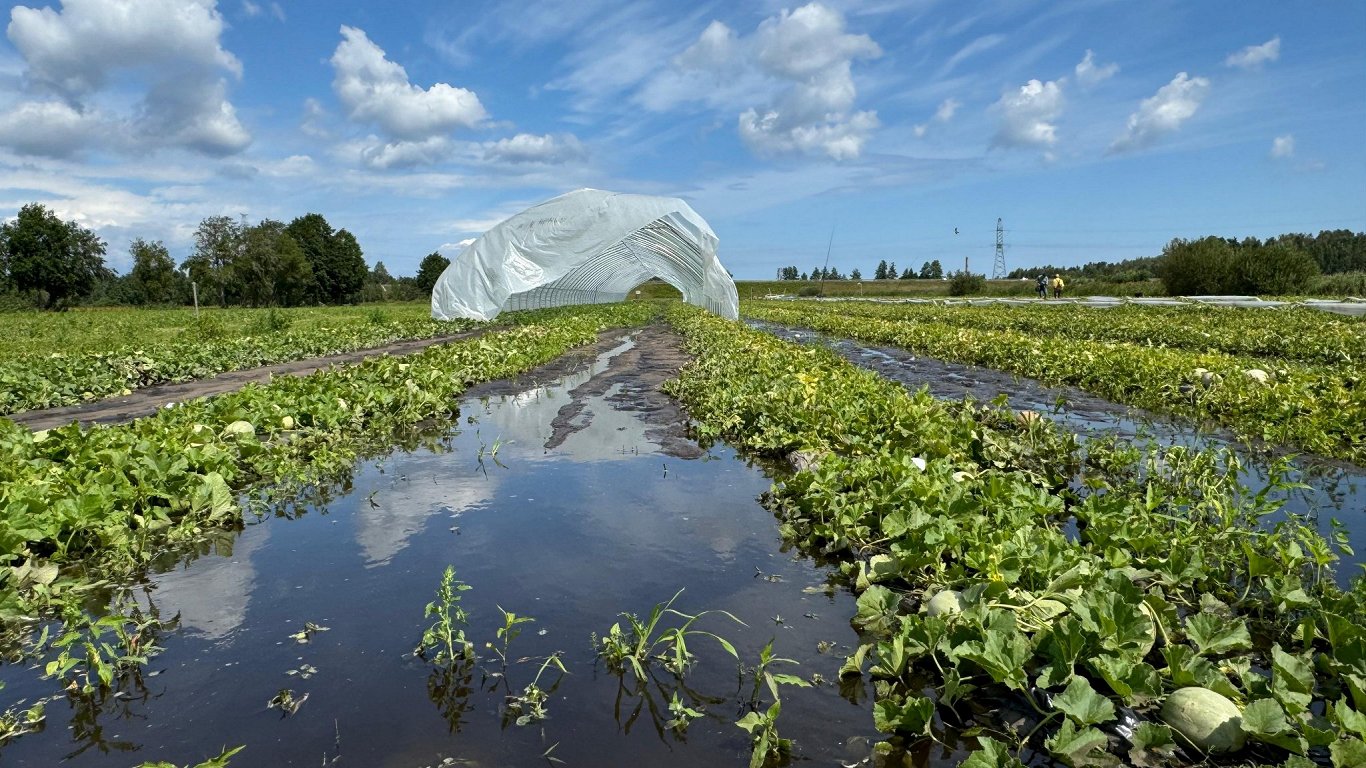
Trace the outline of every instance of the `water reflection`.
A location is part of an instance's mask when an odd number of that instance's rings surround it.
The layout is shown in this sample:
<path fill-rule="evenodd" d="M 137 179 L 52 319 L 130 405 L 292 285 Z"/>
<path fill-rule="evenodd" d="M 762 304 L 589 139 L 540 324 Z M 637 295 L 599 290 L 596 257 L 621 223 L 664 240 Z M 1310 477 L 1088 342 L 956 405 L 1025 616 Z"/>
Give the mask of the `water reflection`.
<path fill-rule="evenodd" d="M 926 358 L 897 348 L 866 346 L 848 339 L 829 337 L 814 332 L 750 320 L 748 324 L 794 342 L 826 345 L 849 361 L 912 388 L 926 387 L 936 397 L 959 400 L 970 398 L 985 404 L 1003 393 L 1011 410 L 1032 410 L 1083 436 L 1115 437 L 1133 443 L 1234 451 L 1241 459 L 1237 479 L 1240 484 L 1256 493 L 1277 479 L 1276 458 L 1250 453 L 1227 432 L 1114 403 L 1074 388 L 1051 386 L 996 370 Z M 1331 535 L 1334 516 L 1342 523 L 1354 551 L 1366 554 L 1366 468 L 1314 456 L 1300 456 L 1289 464 L 1289 474 L 1282 478 L 1297 486 L 1272 492 L 1267 498 L 1285 501 L 1284 511 L 1316 522 L 1324 536 Z M 1341 568 L 1340 578 L 1355 576 L 1356 569 Z"/>
<path fill-rule="evenodd" d="M 214 556 L 200 558 L 173 571 L 160 575 L 155 582 L 155 593 L 159 602 L 177 607 L 181 614 L 181 623 L 188 630 L 211 640 L 225 638 L 245 620 L 248 601 L 254 590 L 257 575 L 252 556 L 269 542 L 269 526 L 253 526 L 253 535 L 220 542 Z"/>
<path fill-rule="evenodd" d="M 855 608 L 851 594 L 817 589 L 831 578 L 831 569 L 782 548 L 772 516 L 755 501 L 771 480 L 721 444 L 695 460 L 660 451 L 661 438 L 616 407 L 629 390 L 589 371 L 463 403 L 458 432 L 409 442 L 409 450 L 361 463 L 344 484 L 314 494 L 327 508 L 294 504 L 288 517 L 268 515 L 242 532 L 233 551 L 202 555 L 184 567 L 154 577 L 157 603 L 168 612 L 180 611 L 189 630 L 167 638 L 141 689 L 88 702 L 85 708 L 50 706 L 46 733 L 23 737 L 3 749 L 5 766 L 69 766 L 122 768 L 145 759 L 190 765 L 228 746 L 248 745 L 234 765 L 313 766 L 342 757 L 342 764 L 403 768 L 441 765 L 546 765 L 546 751 L 567 764 L 702 766 L 746 763 L 750 740 L 734 723 L 739 711 L 736 662 L 716 644 L 698 643 L 696 661 L 682 682 L 665 673 L 642 688 L 604 671 L 588 640 L 607 631 L 623 611 L 643 611 L 686 586 L 676 607 L 689 612 L 724 608 L 747 622 L 700 625 L 723 634 L 749 662 L 771 638 L 778 653 L 802 663 L 793 671 L 835 681 L 843 658 L 859 641 L 847 622 Z M 844 758 L 849 737 L 875 740 L 863 681 L 784 693 L 784 732 L 797 737 L 800 753 L 824 765 Z M 461 598 L 481 661 L 465 668 L 439 669 L 410 654 L 427 624 L 423 611 L 448 563 L 472 589 Z M 511 644 L 506 673 L 485 642 L 499 642 L 500 608 L 535 618 Z M 0 667 L 5 693 L 33 699 L 52 688 L 29 669 Z M 266 704 L 283 687 L 308 703 L 286 719 Z M 706 713 L 683 732 L 670 726 L 674 694 L 681 704 Z M 556 682 L 553 668 L 536 677 L 544 659 L 557 652 L 568 671 Z M 622 343 L 591 365 L 600 372 L 635 346 Z M 331 628 L 297 642 L 296 637 L 309 621 Z M 546 719 L 516 725 L 538 703 Z"/>

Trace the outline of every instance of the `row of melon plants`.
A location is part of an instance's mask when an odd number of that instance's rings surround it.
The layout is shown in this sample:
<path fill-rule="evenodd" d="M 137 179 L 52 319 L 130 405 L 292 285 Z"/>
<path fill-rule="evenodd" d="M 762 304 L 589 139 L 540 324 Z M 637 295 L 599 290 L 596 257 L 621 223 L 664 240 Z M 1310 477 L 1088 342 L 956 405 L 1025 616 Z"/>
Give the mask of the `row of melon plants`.
<path fill-rule="evenodd" d="M 1052 302 L 1034 302 L 1024 305 L 984 305 L 896 304 L 852 301 L 839 304 L 839 311 L 845 314 L 936 323 L 987 330 L 1013 331 L 1042 337 L 1116 342 L 1222 353 L 1238 356 L 1265 357 L 1328 365 L 1357 364 L 1366 359 L 1366 323 L 1359 317 L 1343 316 L 1302 307 L 1286 307 L 1273 309 L 1212 306 L 1193 304 L 1179 307 L 1130 305 L 1095 308 Z"/>
<path fill-rule="evenodd" d="M 121 394 L 152 385 L 187 381 L 226 372 L 377 347 L 400 340 L 423 339 L 467 330 L 478 325 L 472 321 L 438 322 L 425 317 L 393 319 L 381 309 L 329 323 L 292 328 L 294 318 L 284 310 L 257 310 L 252 322 L 240 328 L 225 329 L 214 315 L 206 314 L 200 322 L 192 321 L 177 339 L 145 343 L 132 330 L 121 345 L 106 349 L 68 351 L 45 349 L 38 343 L 32 352 L 8 356 L 0 362 L 0 415 L 87 402 Z"/>
<path fill-rule="evenodd" d="M 945 323 L 851 315 L 841 305 L 751 302 L 743 308 L 747 317 L 905 349 L 949 361 L 985 366 L 1056 384 L 1068 384 L 1127 405 L 1215 421 L 1245 438 L 1290 446 L 1327 456 L 1366 464 L 1366 389 L 1358 372 L 1345 366 L 1326 366 L 1234 356 L 1221 353 L 1068 338 L 1053 338 L 1007 330 L 987 330 Z"/>
<path fill-rule="evenodd" d="M 874 725 L 888 736 L 877 750 L 894 757 L 929 739 L 966 738 L 977 745 L 963 765 L 1006 768 L 1044 757 L 1071 766 L 1186 765 L 1208 760 L 1240 764 L 1360 766 L 1366 759 L 1366 586 L 1360 578 L 1346 591 L 1335 582 L 1332 568 L 1347 549 L 1340 535 L 1328 541 L 1302 521 L 1282 516 L 1269 497 L 1240 488 L 1217 469 L 1236 459 L 1167 448 L 1145 455 L 1120 444 L 1088 443 L 1084 452 L 1047 422 L 908 392 L 819 348 L 802 347 L 681 307 L 669 315 L 696 357 L 669 389 L 687 405 L 703 438 L 722 438 L 760 455 L 801 457 L 814 465 L 775 485 L 767 498 L 788 540 L 841 562 L 859 596 L 856 624 L 863 640 L 840 673 L 871 677 L 875 692 Z M 1010 723 L 994 715 L 999 708 L 1029 713 Z"/>
<path fill-rule="evenodd" d="M 72 695 L 105 696 L 121 670 L 146 662 L 136 649 L 148 647 L 157 628 L 135 613 L 115 611 L 102 618 L 85 613 L 87 606 L 101 604 L 110 587 L 133 579 L 155 559 L 241 525 L 243 501 L 285 499 L 346 478 L 360 455 L 387 448 L 421 425 L 431 430 L 455 419 L 459 395 L 472 383 L 515 376 L 595 340 L 605 328 L 642 325 L 657 310 L 638 303 L 515 313 L 508 328 L 436 346 L 406 357 L 382 356 L 304 377 L 284 377 L 222 396 L 183 403 L 125 425 L 83 429 L 76 424 L 36 433 L 0 418 L 0 643 L 9 661 L 47 658 L 46 674 Z M 24 712 L 0 713 L 0 738 L 23 731 Z"/>

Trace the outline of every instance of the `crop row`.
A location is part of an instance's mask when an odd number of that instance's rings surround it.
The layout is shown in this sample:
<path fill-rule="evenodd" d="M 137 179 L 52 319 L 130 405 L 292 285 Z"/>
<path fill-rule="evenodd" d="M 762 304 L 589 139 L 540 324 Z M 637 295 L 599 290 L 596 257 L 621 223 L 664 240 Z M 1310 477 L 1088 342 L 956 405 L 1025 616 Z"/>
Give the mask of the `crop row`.
<path fill-rule="evenodd" d="M 697 358 L 670 387 L 700 423 L 698 432 L 774 457 L 800 452 L 817 464 L 774 486 L 768 500 L 788 541 L 843 561 L 860 594 L 856 622 L 866 641 L 846 662 L 842 675 L 868 675 L 875 685 L 874 725 L 890 739 L 880 750 L 894 752 L 941 734 L 942 722 L 982 727 L 1008 739 L 1003 742 L 979 732 L 972 768 L 1020 766 L 1020 754 L 1043 754 L 1070 766 L 1173 765 L 1200 759 L 1191 742 L 1212 752 L 1238 751 L 1258 762 L 1308 767 L 1311 759 L 1340 768 L 1366 764 L 1366 587 L 1360 579 L 1345 593 L 1330 576 L 1340 549 L 1297 520 L 1267 521 L 1277 506 L 1236 486 L 1225 471 L 1232 456 L 1165 448 L 1143 457 L 1129 448 L 1090 443 L 1085 454 L 1048 422 L 933 400 L 858 369 L 826 350 L 790 344 L 682 307 L 670 315 Z M 1020 730 L 980 717 L 999 706 L 1035 713 Z M 1126 712 L 1138 713 L 1139 724 L 1121 722 Z M 1067 483 L 1079 467 L 1084 482 Z"/>
<path fill-rule="evenodd" d="M 874 343 L 894 346 L 946 360 L 989 367 L 1056 384 L 1068 384 L 1121 403 L 1160 412 L 1172 412 L 1215 421 L 1247 437 L 1366 464 L 1366 391 L 1359 373 L 1336 367 L 1280 362 L 1270 367 L 1266 361 L 1217 353 L 1074 339 L 1049 338 L 1014 331 L 977 329 L 935 322 L 847 315 L 841 305 L 799 306 L 775 303 L 747 303 L 746 316 Z"/>
<path fill-rule="evenodd" d="M 1128 305 L 1108 308 L 1081 308 L 1074 305 L 1040 302 L 1019 306 L 951 306 L 920 304 L 890 304 L 852 301 L 838 304 L 840 314 L 935 323 L 981 330 L 1010 331 L 1049 339 L 1106 341 L 1330 365 L 1359 364 L 1366 360 L 1366 321 L 1305 308 L 1257 309 L 1193 305 L 1178 307 Z"/>
<path fill-rule="evenodd" d="M 191 308 L 81 308 L 60 312 L 19 312 L 4 314 L 5 327 L 13 332 L 0 339 L 0 359 L 36 354 L 116 351 L 132 347 L 163 344 L 178 341 L 199 341 L 256 335 L 283 326 L 296 331 L 343 327 L 352 324 L 429 319 L 431 307 L 427 301 L 380 304 L 278 308 L 229 308 L 205 307 L 197 312 Z"/>
<path fill-rule="evenodd" d="M 0 566 L 0 607 L 0 620 L 9 629 L 22 628 L 23 618 L 83 588 L 97 573 L 105 577 L 134 572 L 161 551 L 240 520 L 239 495 L 244 489 L 273 484 L 294 488 L 347 473 L 364 450 L 388 447 L 400 433 L 416 424 L 454 418 L 458 395 L 472 382 L 510 377 L 593 340 L 603 328 L 641 324 L 655 309 L 643 304 L 518 313 L 513 327 L 490 332 L 478 338 L 438 345 L 406 357 L 383 356 L 303 377 L 285 377 L 214 398 L 191 401 L 125 425 L 84 429 L 74 425 L 35 433 L 0 418 Z"/>
<path fill-rule="evenodd" d="M 259 314 L 256 322 L 277 318 L 275 326 L 263 325 L 249 335 L 232 335 L 209 323 L 179 340 L 106 351 L 60 352 L 21 355 L 0 361 L 0 416 L 32 409 L 69 405 L 129 392 L 147 386 L 202 378 L 225 372 L 376 347 L 399 340 L 429 338 L 472 328 L 473 322 L 440 323 L 427 318 L 392 320 L 382 315 L 353 318 L 350 322 L 291 329 L 285 315 Z"/>

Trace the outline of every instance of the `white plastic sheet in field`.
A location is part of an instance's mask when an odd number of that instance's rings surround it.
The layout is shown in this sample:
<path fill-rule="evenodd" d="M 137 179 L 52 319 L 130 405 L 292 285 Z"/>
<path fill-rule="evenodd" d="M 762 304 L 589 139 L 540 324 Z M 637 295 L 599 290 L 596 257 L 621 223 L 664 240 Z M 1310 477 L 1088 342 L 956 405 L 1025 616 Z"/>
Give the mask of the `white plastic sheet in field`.
<path fill-rule="evenodd" d="M 736 285 L 717 257 L 718 239 L 703 218 L 681 199 L 582 189 L 552 199 L 521 212 L 490 229 L 456 257 L 439 278 L 432 293 L 432 316 L 437 319 L 469 318 L 488 321 L 503 311 L 575 304 L 608 303 L 624 300 L 631 289 L 656 276 L 679 289 L 685 301 L 731 319 L 739 318 Z"/>

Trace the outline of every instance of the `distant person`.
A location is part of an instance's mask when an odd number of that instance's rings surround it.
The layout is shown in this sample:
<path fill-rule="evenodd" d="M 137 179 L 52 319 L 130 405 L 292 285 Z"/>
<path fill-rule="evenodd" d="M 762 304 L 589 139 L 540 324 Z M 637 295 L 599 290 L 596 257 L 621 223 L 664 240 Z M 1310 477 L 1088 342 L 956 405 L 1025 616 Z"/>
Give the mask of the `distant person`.
<path fill-rule="evenodd" d="M 1036 290 L 1039 298 L 1046 300 L 1047 296 L 1048 283 L 1045 275 L 1041 274 L 1037 277 L 1036 286 Z"/>
<path fill-rule="evenodd" d="M 1058 299 L 1062 298 L 1063 292 L 1065 286 L 1060 274 L 1055 274 L 1051 282 L 1053 298 Z"/>

